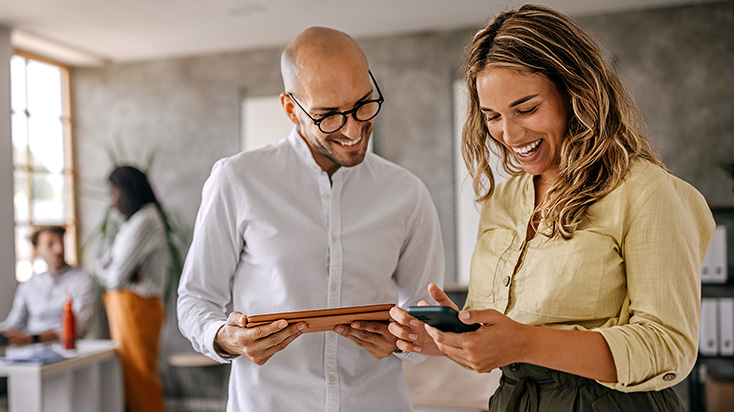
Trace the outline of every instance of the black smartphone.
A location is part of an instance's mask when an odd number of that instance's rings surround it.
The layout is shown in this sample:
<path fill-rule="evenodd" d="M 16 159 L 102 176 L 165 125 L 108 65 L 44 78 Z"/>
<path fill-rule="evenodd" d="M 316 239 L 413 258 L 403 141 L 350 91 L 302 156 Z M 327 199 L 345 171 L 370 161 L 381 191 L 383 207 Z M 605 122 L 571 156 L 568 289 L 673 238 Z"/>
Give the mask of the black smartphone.
<path fill-rule="evenodd" d="M 407 313 L 417 319 L 430 325 L 435 327 L 440 330 L 446 332 L 460 333 L 465 332 L 474 331 L 480 327 L 480 324 L 466 324 L 461 321 L 458 316 L 458 311 L 448 306 L 412 306 L 407 308 Z"/>

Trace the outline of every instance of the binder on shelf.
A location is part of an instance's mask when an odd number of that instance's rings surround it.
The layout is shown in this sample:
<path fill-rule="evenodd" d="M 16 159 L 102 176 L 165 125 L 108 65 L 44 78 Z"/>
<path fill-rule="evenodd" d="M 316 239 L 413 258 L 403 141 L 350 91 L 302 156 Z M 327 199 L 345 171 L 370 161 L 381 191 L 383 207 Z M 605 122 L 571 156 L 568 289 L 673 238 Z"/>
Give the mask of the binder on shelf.
<path fill-rule="evenodd" d="M 719 355 L 724 356 L 734 356 L 734 297 L 727 297 L 723 298 L 719 298 L 718 304 L 719 320 Z"/>
<path fill-rule="evenodd" d="M 701 279 L 702 283 L 725 283 L 727 280 L 727 258 L 726 235 L 726 226 L 722 225 L 717 225 L 715 229 L 714 235 L 710 244 L 701 269 Z"/>
<path fill-rule="evenodd" d="M 702 298 L 701 305 L 701 312 L 702 316 L 699 349 L 700 354 L 707 356 L 716 356 L 718 352 L 718 313 L 718 298 Z"/>

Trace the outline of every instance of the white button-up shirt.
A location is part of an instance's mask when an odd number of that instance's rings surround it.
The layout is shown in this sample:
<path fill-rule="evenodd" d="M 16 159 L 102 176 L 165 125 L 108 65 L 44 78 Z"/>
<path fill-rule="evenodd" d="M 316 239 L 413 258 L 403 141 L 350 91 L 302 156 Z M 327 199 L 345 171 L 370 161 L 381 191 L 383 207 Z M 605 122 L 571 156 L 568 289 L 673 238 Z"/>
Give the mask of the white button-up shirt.
<path fill-rule="evenodd" d="M 91 319 L 94 313 L 98 292 L 98 288 L 94 278 L 84 270 L 77 267 L 67 266 L 54 275 L 47 272 L 34 275 L 26 282 L 20 284 L 16 290 L 11 310 L 6 319 L 0 323 L 0 330 L 9 329 L 28 334 L 37 334 L 48 331 L 53 331 L 60 334 L 62 330 L 62 319 L 66 302 L 72 297 L 72 309 L 76 323 L 77 337 L 83 337 L 87 330 Z"/>
<path fill-rule="evenodd" d="M 443 284 L 444 255 L 437 213 L 425 185 L 412 173 L 369 152 L 359 166 L 338 169 L 330 178 L 315 162 L 306 144 L 294 129 L 288 138 L 272 145 L 218 161 L 205 185 L 191 246 L 187 257 L 179 289 L 178 312 L 180 327 L 195 349 L 220 362 L 227 362 L 212 349 L 216 332 L 226 321 L 228 310 L 224 307 L 231 301 L 232 309 L 248 315 L 393 302 L 404 308 L 427 298 L 427 283 Z M 415 354 L 401 354 L 378 360 L 346 338 L 330 332 L 303 334 L 261 367 L 242 357 L 234 359 L 229 384 L 228 411 L 406 411 L 413 410 L 400 359 L 421 358 Z"/>

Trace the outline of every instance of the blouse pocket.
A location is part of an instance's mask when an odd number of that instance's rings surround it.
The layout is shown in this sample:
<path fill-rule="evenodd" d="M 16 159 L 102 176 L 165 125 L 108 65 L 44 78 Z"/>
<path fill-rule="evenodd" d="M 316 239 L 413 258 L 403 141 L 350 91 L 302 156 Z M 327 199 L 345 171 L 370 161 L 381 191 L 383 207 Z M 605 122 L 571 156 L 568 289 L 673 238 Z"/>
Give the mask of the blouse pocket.
<path fill-rule="evenodd" d="M 471 262 L 469 291 L 466 301 L 494 302 L 493 286 L 497 276 L 498 267 L 501 261 L 505 259 L 516 235 L 514 231 L 497 228 L 483 232 L 479 238 L 475 247 Z"/>
<path fill-rule="evenodd" d="M 568 320 L 587 320 L 614 317 L 625 295 L 625 282 L 624 265 L 617 246 L 611 237 L 594 232 L 581 230 L 575 232 L 571 240 L 544 240 L 531 242 L 521 267 L 518 272 L 516 284 L 517 308 L 526 312 L 549 317 L 561 322 Z"/>

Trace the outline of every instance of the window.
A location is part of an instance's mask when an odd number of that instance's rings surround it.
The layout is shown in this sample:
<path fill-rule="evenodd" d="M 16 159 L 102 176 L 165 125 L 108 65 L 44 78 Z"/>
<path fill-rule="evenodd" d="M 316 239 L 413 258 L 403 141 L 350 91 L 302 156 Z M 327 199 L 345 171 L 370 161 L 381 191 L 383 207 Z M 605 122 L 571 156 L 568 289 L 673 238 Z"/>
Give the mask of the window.
<path fill-rule="evenodd" d="M 69 86 L 69 73 L 67 68 L 33 56 L 17 53 L 11 59 L 11 105 L 14 181 L 15 241 L 16 251 L 16 277 L 19 282 L 26 281 L 33 273 L 46 271 L 45 260 L 35 259 L 29 237 L 35 228 L 42 225 L 60 225 L 66 227 L 65 246 L 67 262 L 76 263 L 76 226 L 74 196 L 74 174 L 72 158 Z"/>

